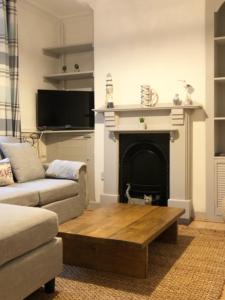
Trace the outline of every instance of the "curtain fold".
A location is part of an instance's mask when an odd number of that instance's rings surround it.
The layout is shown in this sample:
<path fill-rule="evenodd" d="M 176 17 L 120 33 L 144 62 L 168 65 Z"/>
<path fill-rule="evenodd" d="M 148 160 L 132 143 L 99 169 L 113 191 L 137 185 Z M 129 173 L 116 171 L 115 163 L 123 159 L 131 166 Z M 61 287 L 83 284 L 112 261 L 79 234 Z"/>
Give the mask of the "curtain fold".
<path fill-rule="evenodd" d="M 18 94 L 18 43 L 17 20 L 16 0 L 0 0 L 0 135 L 10 136 L 14 136 L 19 137 L 21 132 L 20 112 Z"/>

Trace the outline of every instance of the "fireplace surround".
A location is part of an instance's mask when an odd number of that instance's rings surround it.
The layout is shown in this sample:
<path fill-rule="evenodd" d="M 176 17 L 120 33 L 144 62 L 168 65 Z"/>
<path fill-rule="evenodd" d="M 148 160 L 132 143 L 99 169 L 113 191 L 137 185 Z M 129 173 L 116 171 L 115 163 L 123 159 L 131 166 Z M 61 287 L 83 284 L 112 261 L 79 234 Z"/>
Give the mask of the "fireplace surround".
<path fill-rule="evenodd" d="M 103 202 L 120 202 L 120 174 L 119 167 L 120 161 L 119 157 L 120 145 L 120 137 L 124 134 L 134 135 L 139 134 L 149 135 L 154 134 L 167 134 L 169 138 L 169 173 L 168 178 L 169 182 L 168 193 L 168 206 L 182 208 L 186 209 L 182 219 L 190 220 L 192 213 L 192 190 L 191 181 L 192 159 L 191 147 L 192 145 L 192 123 L 191 114 L 196 109 L 201 109 L 200 105 L 196 104 L 185 106 L 181 105 L 177 106 L 167 103 L 160 103 L 153 107 L 144 107 L 140 105 L 120 105 L 116 106 L 112 109 L 101 108 L 94 110 L 98 113 L 104 114 L 104 170 L 103 174 L 104 182 L 104 189 L 100 200 Z M 141 129 L 139 125 L 139 117 L 144 117 L 146 124 L 146 129 Z"/>

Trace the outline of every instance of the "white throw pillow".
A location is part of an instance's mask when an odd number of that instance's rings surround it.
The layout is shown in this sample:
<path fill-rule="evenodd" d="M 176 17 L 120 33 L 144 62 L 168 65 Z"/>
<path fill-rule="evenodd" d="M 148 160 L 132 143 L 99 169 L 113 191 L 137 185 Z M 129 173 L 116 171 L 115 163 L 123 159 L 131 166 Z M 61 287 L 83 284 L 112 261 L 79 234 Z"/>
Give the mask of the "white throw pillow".
<path fill-rule="evenodd" d="M 54 160 L 54 161 L 50 163 L 48 168 L 46 171 L 46 175 L 47 177 L 63 179 L 78 180 L 79 178 L 79 171 L 82 166 L 86 166 L 84 162 L 75 161 L 59 160 Z"/>
<path fill-rule="evenodd" d="M 14 183 L 12 171 L 9 159 L 8 158 L 4 158 L 6 159 L 0 160 L 0 186 L 4 186 L 9 185 Z"/>
<path fill-rule="evenodd" d="M 18 183 L 19 182 L 23 182 L 44 178 L 45 176 L 45 172 L 43 167 L 39 159 L 35 150 L 30 144 L 26 143 L 1 143 L 1 149 L 5 157 L 9 158 L 9 159 L 11 163 L 13 173 Z"/>

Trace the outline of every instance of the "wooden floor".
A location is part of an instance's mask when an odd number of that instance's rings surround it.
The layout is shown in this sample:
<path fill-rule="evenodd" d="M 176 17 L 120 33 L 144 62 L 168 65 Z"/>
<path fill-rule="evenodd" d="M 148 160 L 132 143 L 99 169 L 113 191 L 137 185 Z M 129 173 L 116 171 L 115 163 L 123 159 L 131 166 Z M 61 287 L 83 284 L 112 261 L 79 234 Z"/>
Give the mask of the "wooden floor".
<path fill-rule="evenodd" d="M 193 221 L 189 226 L 189 227 L 194 228 L 210 229 L 219 230 L 225 231 L 225 223 L 217 223 L 201 221 Z M 225 300 L 225 284 L 224 287 L 223 293 L 220 299 L 218 300 Z"/>

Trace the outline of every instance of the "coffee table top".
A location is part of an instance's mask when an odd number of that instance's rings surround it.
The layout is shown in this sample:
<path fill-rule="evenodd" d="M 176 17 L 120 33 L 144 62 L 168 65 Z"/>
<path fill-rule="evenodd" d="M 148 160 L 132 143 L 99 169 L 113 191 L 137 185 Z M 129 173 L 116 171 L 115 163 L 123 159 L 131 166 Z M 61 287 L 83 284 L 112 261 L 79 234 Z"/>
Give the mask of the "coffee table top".
<path fill-rule="evenodd" d="M 157 236 L 169 227 L 185 212 L 184 209 L 168 207 L 164 207 L 145 205 L 146 206 L 131 204 L 115 203 L 113 204 L 109 204 L 95 210 L 86 212 L 77 218 L 60 225 L 59 230 L 59 236 L 66 238 L 73 238 L 82 237 L 104 239 L 121 241 L 138 245 L 142 247 L 154 240 Z"/>

